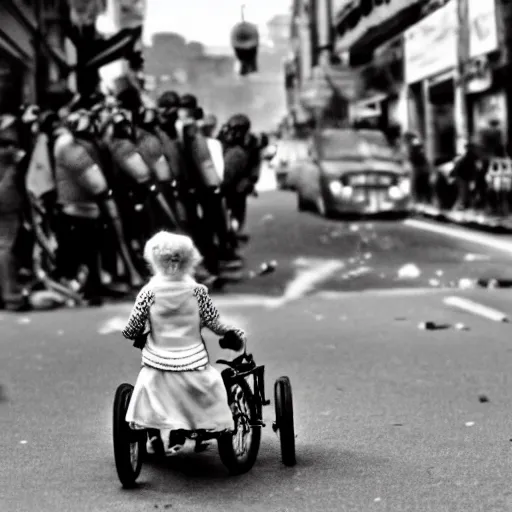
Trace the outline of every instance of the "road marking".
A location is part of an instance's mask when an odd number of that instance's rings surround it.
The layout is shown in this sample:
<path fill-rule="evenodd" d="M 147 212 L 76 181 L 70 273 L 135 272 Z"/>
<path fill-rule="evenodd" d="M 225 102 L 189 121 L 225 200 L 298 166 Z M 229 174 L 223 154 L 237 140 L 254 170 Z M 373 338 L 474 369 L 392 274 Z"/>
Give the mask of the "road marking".
<path fill-rule="evenodd" d="M 493 321 L 500 322 L 508 322 L 508 318 L 506 314 L 500 311 L 465 298 L 455 296 L 445 297 L 443 301 L 446 305 L 455 307 L 476 315 L 481 316 Z"/>
<path fill-rule="evenodd" d="M 412 219 L 408 219 L 403 222 L 404 225 L 414 228 L 470 242 L 476 244 L 503 251 L 509 254 L 512 254 L 512 240 L 508 241 L 491 236 L 479 233 L 476 233 L 467 229 L 436 225 L 423 221 Z"/>
<path fill-rule="evenodd" d="M 344 263 L 339 260 L 325 260 L 321 263 L 317 263 L 313 264 L 308 268 L 299 271 L 296 277 L 287 284 L 283 296 L 268 303 L 268 307 L 281 307 L 285 304 L 300 299 L 306 295 L 322 282 L 326 281 L 330 277 L 344 268 Z M 303 266 L 304 262 L 304 258 L 300 258 L 294 262 L 296 266 Z"/>
<path fill-rule="evenodd" d="M 279 308 L 290 302 L 298 300 L 305 296 L 321 283 L 344 268 L 344 263 L 340 260 L 331 260 L 309 259 L 302 257 L 295 260 L 294 265 L 300 269 L 295 278 L 288 282 L 282 297 L 276 297 L 256 295 L 246 295 L 242 294 L 225 297 L 214 297 L 214 301 L 218 309 L 248 307 L 264 307 L 272 309 Z M 105 306 L 106 311 L 118 313 L 102 323 L 98 330 L 99 334 L 108 334 L 121 331 L 125 327 L 128 316 L 132 308 L 132 303 L 124 303 Z"/>
<path fill-rule="evenodd" d="M 337 291 L 332 291 L 326 290 L 313 294 L 312 297 L 324 300 L 336 300 L 364 295 L 375 297 L 406 296 L 422 296 L 428 294 L 441 294 L 446 293 L 446 289 L 440 288 L 393 288 L 391 289 L 375 289 L 359 290 Z"/>

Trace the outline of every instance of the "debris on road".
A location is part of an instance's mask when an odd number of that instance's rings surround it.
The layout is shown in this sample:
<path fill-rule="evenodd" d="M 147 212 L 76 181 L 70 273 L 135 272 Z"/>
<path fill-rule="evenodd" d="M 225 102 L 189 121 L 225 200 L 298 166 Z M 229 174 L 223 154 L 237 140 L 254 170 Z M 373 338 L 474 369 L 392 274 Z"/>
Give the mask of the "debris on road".
<path fill-rule="evenodd" d="M 469 253 L 465 255 L 464 260 L 465 261 L 469 262 L 480 261 L 487 261 L 491 259 L 489 255 L 475 254 Z"/>
<path fill-rule="evenodd" d="M 478 398 L 480 403 L 486 403 L 490 402 L 489 398 L 485 395 L 481 394 Z"/>
<path fill-rule="evenodd" d="M 346 274 L 347 278 L 352 277 L 357 277 L 369 273 L 373 270 L 369 267 L 365 266 L 362 266 L 358 268 L 350 271 Z"/>
<path fill-rule="evenodd" d="M 500 286 L 500 284 L 498 280 L 496 279 L 490 279 L 487 284 L 487 288 L 493 289 L 501 287 Z"/>
<path fill-rule="evenodd" d="M 478 283 L 476 280 L 468 278 L 461 278 L 458 283 L 458 287 L 461 289 L 472 289 L 476 287 Z"/>
<path fill-rule="evenodd" d="M 419 268 L 415 265 L 411 263 L 410 263 L 401 267 L 398 272 L 398 277 L 401 279 L 413 279 L 418 278 L 421 274 L 421 272 Z"/>
<path fill-rule="evenodd" d="M 469 421 L 471 422 L 466 422 L 465 425 L 466 427 L 470 427 L 475 425 L 475 422 Z"/>
<path fill-rule="evenodd" d="M 425 322 L 421 322 L 418 326 L 419 329 L 426 330 L 443 330 L 447 329 L 451 327 L 450 324 L 438 324 L 432 321 L 427 321 Z"/>

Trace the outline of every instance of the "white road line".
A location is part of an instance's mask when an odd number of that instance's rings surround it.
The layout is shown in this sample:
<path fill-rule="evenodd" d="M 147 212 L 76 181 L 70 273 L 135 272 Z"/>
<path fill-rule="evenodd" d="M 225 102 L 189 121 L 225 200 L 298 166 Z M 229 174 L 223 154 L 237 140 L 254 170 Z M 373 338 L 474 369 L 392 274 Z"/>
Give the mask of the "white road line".
<path fill-rule="evenodd" d="M 376 289 L 360 290 L 338 291 L 331 291 L 327 290 L 321 291 L 312 295 L 313 298 L 317 298 L 323 300 L 336 300 L 354 297 L 355 295 L 360 296 L 364 295 L 374 297 L 389 297 L 396 296 L 400 297 L 415 296 L 421 296 L 429 294 L 435 294 L 439 295 L 447 292 L 446 289 L 440 288 L 395 288 L 391 289 Z"/>
<path fill-rule="evenodd" d="M 296 277 L 288 283 L 282 297 L 270 303 L 268 307 L 280 307 L 292 301 L 298 300 L 303 297 L 312 290 L 319 284 L 344 268 L 344 263 L 339 260 L 328 260 L 312 266 L 306 270 L 300 271 Z"/>
<path fill-rule="evenodd" d="M 493 321 L 500 322 L 508 322 L 508 318 L 506 314 L 500 311 L 465 298 L 455 296 L 445 297 L 443 301 L 446 305 L 458 308 L 473 314 L 481 316 Z"/>
<path fill-rule="evenodd" d="M 412 219 L 408 219 L 403 222 L 406 226 L 418 229 L 466 241 L 505 252 L 505 253 L 512 254 L 512 240 L 505 240 L 488 235 L 474 232 L 467 229 L 437 225 L 424 221 Z"/>

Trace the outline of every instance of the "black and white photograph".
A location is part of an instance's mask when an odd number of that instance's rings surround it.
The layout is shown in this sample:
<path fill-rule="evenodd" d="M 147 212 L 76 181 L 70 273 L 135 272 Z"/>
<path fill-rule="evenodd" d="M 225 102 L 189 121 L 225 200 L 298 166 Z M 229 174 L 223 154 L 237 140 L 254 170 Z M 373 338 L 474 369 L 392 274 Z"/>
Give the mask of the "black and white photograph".
<path fill-rule="evenodd" d="M 512 287 L 512 2 L 497 0 L 0 0 L 0 512 L 225 512 L 512 512 L 512 505 Z"/>

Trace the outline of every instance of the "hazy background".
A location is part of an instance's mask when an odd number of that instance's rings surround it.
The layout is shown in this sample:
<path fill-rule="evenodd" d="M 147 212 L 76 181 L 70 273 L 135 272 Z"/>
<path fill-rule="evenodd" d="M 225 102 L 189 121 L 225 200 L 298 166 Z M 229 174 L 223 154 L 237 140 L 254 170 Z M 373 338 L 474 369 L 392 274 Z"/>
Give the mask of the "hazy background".
<path fill-rule="evenodd" d="M 243 112 L 250 116 L 256 130 L 272 130 L 285 114 L 285 103 L 283 61 L 288 52 L 288 45 L 290 0 L 249 0 L 242 2 L 235 0 L 147 0 L 148 8 L 144 32 L 145 54 L 145 68 L 152 96 L 156 96 L 167 89 L 196 94 L 205 111 L 215 113 L 221 122 L 234 113 Z M 241 20 L 241 4 L 245 4 L 245 19 L 258 25 L 260 32 L 259 73 L 248 77 L 238 77 L 235 71 L 235 62 L 230 45 L 230 32 L 234 25 Z M 98 21 L 99 30 L 107 33 L 114 31 L 110 12 Z M 102 71 L 102 75 L 107 79 L 119 73 L 119 64 L 115 64 Z"/>

